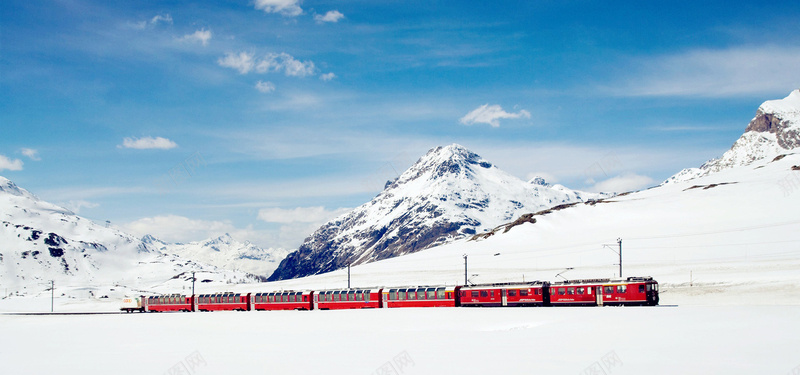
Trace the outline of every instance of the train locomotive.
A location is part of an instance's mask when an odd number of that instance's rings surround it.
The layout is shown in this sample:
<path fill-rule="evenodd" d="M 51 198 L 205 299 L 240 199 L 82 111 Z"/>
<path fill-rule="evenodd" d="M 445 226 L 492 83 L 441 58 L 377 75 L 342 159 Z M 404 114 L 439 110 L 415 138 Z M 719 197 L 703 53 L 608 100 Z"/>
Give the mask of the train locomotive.
<path fill-rule="evenodd" d="M 654 306 L 659 304 L 659 290 L 657 281 L 650 277 L 629 277 L 618 279 L 590 279 L 553 282 L 541 281 L 514 283 L 504 283 L 451 286 L 427 286 L 325 290 L 283 291 L 256 293 L 223 293 L 192 295 L 175 294 L 154 296 L 125 297 L 121 311 L 162 312 L 300 310 L 321 310 L 416 307 L 509 307 L 542 306 Z"/>

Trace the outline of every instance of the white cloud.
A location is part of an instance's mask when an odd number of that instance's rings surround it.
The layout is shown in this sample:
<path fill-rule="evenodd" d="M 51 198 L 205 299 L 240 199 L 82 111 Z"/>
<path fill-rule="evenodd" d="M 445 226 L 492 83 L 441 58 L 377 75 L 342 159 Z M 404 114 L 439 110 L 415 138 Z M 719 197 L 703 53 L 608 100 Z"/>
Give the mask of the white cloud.
<path fill-rule="evenodd" d="M 302 0 L 255 0 L 255 8 L 262 10 L 268 13 L 279 13 L 284 16 L 294 17 L 303 13 L 302 9 L 299 5 Z"/>
<path fill-rule="evenodd" d="M 240 74 L 246 74 L 252 70 L 255 66 L 254 57 L 254 53 L 244 52 L 240 52 L 239 54 L 231 53 L 226 53 L 225 57 L 218 59 L 218 64 L 223 67 L 227 67 L 232 68 L 238 70 Z"/>
<path fill-rule="evenodd" d="M 173 20 L 170 14 L 161 14 L 155 16 L 150 20 L 150 24 L 167 23 L 172 24 Z"/>
<path fill-rule="evenodd" d="M 500 105 L 493 105 L 485 104 L 472 111 L 460 119 L 460 123 L 467 125 L 471 125 L 477 123 L 483 123 L 488 124 L 493 127 L 500 127 L 499 119 L 507 119 L 530 118 L 531 116 L 529 112 L 525 110 L 521 110 L 516 113 L 509 113 L 503 110 Z"/>
<path fill-rule="evenodd" d="M 286 53 L 274 54 L 276 53 L 270 53 L 260 60 L 256 66 L 256 71 L 260 73 L 275 72 L 282 72 L 287 76 L 295 76 L 302 77 L 315 74 L 316 69 L 314 63 L 310 61 L 299 61 L 292 56 Z"/>
<path fill-rule="evenodd" d="M 657 183 L 655 180 L 647 176 L 642 175 L 638 175 L 634 173 L 628 173 L 623 175 L 619 175 L 600 182 L 594 185 L 590 190 L 597 192 L 612 192 L 621 193 L 630 191 L 634 191 L 653 186 Z"/>
<path fill-rule="evenodd" d="M 313 18 L 319 23 L 324 23 L 326 22 L 331 23 L 335 23 L 344 18 L 343 14 L 336 10 L 332 10 L 323 15 L 317 14 Z"/>
<path fill-rule="evenodd" d="M 800 86 L 800 47 L 756 46 L 758 47 L 740 47 L 716 50 L 712 49 L 697 49 L 676 54 L 648 57 L 634 60 L 632 66 L 627 66 L 625 75 L 621 82 L 611 84 L 606 90 L 616 96 L 677 96 L 700 97 L 731 97 L 747 95 L 762 95 L 778 93 L 786 93 Z"/>
<path fill-rule="evenodd" d="M 275 85 L 271 82 L 266 81 L 268 82 L 260 81 L 260 80 L 256 83 L 255 87 L 257 90 L 263 93 L 269 93 L 275 91 Z"/>
<path fill-rule="evenodd" d="M 170 149 L 178 147 L 176 143 L 168 139 L 160 137 L 155 137 L 131 138 L 127 137 L 123 139 L 123 144 L 116 147 L 121 148 L 144 149 Z"/>
<path fill-rule="evenodd" d="M 193 34 L 188 34 L 179 39 L 179 40 L 190 42 L 200 42 L 203 46 L 207 46 L 209 41 L 212 37 L 211 31 L 206 29 L 196 30 Z"/>
<path fill-rule="evenodd" d="M 259 210 L 258 219 L 263 221 L 275 223 L 324 223 L 351 210 L 347 208 L 341 208 L 330 211 L 321 206 L 314 207 L 298 207 L 293 209 L 271 208 L 266 208 Z"/>
<path fill-rule="evenodd" d="M 90 209 L 95 208 L 100 205 L 96 203 L 83 200 L 71 200 L 61 205 L 64 207 L 77 214 L 79 214 L 81 209 L 85 207 Z"/>
<path fill-rule="evenodd" d="M 256 73 L 282 73 L 289 76 L 303 77 L 316 74 L 316 69 L 315 64 L 311 61 L 301 61 L 286 53 L 269 53 L 262 58 L 257 60 L 254 54 L 249 52 L 242 52 L 238 53 L 226 53 L 225 57 L 218 59 L 218 65 L 231 68 L 238 70 L 242 74 L 246 74 L 255 69 Z"/>
<path fill-rule="evenodd" d="M 336 76 L 334 73 L 330 72 L 331 73 L 328 73 L 320 75 L 320 80 L 325 81 L 330 81 L 336 78 Z"/>
<path fill-rule="evenodd" d="M 155 16 L 148 21 L 142 21 L 132 24 L 134 28 L 139 29 L 144 29 L 148 26 L 154 26 L 160 23 L 172 24 L 173 20 L 170 14 L 160 14 Z"/>
<path fill-rule="evenodd" d="M 21 160 L 17 159 L 12 160 L 7 157 L 3 155 L 0 155 L 0 171 L 5 170 L 15 171 L 19 171 L 23 169 L 24 164 Z"/>
<path fill-rule="evenodd" d="M 22 154 L 35 161 L 40 161 L 41 159 L 38 155 L 38 150 L 27 148 L 22 148 L 22 151 L 21 149 Z"/>

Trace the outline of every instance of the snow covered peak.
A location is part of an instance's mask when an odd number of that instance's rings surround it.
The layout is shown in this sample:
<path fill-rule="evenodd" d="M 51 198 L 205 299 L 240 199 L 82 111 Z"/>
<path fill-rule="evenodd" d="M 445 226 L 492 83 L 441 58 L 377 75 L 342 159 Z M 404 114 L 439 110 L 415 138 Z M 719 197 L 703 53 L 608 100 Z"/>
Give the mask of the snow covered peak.
<path fill-rule="evenodd" d="M 791 92 L 788 96 L 783 99 L 766 101 L 759 107 L 758 111 L 762 113 L 769 113 L 777 115 L 780 115 L 785 118 L 792 117 L 800 117 L 800 88 Z"/>
<path fill-rule="evenodd" d="M 371 201 L 325 224 L 309 237 L 297 251 L 289 255 L 269 280 L 277 280 L 331 271 L 350 264 L 359 264 L 415 252 L 478 233 L 514 219 L 525 213 L 535 212 L 561 204 L 578 202 L 598 196 L 567 189 L 563 187 L 530 184 L 501 170 L 475 153 L 457 144 L 433 148 L 389 185 Z"/>
<path fill-rule="evenodd" d="M 726 169 L 749 165 L 758 160 L 771 159 L 795 149 L 800 148 L 800 90 L 793 90 L 785 99 L 765 101 L 758 109 L 755 116 L 748 125 L 744 133 L 722 157 L 708 161 L 699 168 L 693 168 L 685 169 L 670 178 L 666 182 L 684 181 L 700 177 Z"/>
<path fill-rule="evenodd" d="M 0 176 L 0 192 L 10 194 L 15 196 L 31 198 L 31 199 L 38 200 L 38 198 L 24 189 L 19 187 L 14 183 L 8 179 L 4 177 Z"/>

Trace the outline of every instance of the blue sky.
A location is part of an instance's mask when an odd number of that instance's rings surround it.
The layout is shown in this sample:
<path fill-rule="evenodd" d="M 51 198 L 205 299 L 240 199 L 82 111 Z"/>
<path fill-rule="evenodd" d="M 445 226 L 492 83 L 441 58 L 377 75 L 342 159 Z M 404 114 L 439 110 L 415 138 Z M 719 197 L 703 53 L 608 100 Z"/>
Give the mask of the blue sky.
<path fill-rule="evenodd" d="M 661 3 L 581 1 L 337 1 L 255 0 L 201 2 L 7 1 L 0 3 L 0 173 L 43 199 L 67 206 L 87 218 L 111 224 L 138 235 L 149 233 L 168 241 L 192 241 L 227 233 L 266 247 L 294 248 L 321 223 L 370 199 L 431 147 L 455 143 L 464 145 L 522 180 L 538 175 L 575 189 L 635 189 L 653 185 L 681 170 L 720 155 L 738 138 L 762 101 L 781 98 L 800 86 L 800 5 L 795 2 L 679 2 Z"/>

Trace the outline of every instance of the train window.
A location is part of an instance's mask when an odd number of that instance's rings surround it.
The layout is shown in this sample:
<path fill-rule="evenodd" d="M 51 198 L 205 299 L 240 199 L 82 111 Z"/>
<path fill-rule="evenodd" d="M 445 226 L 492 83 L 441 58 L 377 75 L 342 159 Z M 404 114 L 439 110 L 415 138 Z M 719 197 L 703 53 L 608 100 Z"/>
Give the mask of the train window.
<path fill-rule="evenodd" d="M 627 291 L 627 286 L 625 285 L 620 285 L 618 286 L 617 287 L 617 293 L 626 293 Z"/>
<path fill-rule="evenodd" d="M 479 292 L 477 291 L 472 291 L 471 293 L 471 297 L 475 298 L 479 297 Z"/>
<path fill-rule="evenodd" d="M 508 296 L 511 297 L 516 297 L 517 293 L 517 290 L 508 290 Z"/>
<path fill-rule="evenodd" d="M 416 299 L 416 291 L 414 290 L 409 290 L 408 293 L 408 298 L 409 300 L 413 300 Z"/>
<path fill-rule="evenodd" d="M 524 290 L 519 290 L 519 295 L 522 296 L 527 296 L 529 294 L 528 291 L 523 289 Z"/>
<path fill-rule="evenodd" d="M 570 295 L 574 295 L 575 293 L 575 288 L 573 287 L 571 287 L 567 289 L 567 294 Z"/>
<path fill-rule="evenodd" d="M 565 295 L 566 289 L 566 288 L 561 287 L 563 288 L 558 288 L 558 295 Z"/>
<path fill-rule="evenodd" d="M 491 297 L 494 298 L 494 291 L 493 290 L 489 292 Z"/>
<path fill-rule="evenodd" d="M 584 288 L 582 287 L 578 287 L 577 290 L 577 294 L 579 295 L 583 295 L 584 293 Z"/>
<path fill-rule="evenodd" d="M 406 291 L 404 290 L 400 290 L 398 293 L 398 300 L 405 300 L 406 298 Z"/>
<path fill-rule="evenodd" d="M 442 287 L 442 289 L 437 290 L 437 298 L 440 299 L 445 299 L 445 291 Z"/>
<path fill-rule="evenodd" d="M 645 285 L 641 284 L 643 285 L 639 285 L 639 293 L 644 293 L 645 291 Z"/>
<path fill-rule="evenodd" d="M 613 293 L 614 289 L 614 287 L 612 286 L 605 286 L 604 289 L 604 293 L 609 294 Z"/>
<path fill-rule="evenodd" d="M 483 297 L 488 297 L 488 292 L 486 291 L 480 291 L 480 296 Z"/>
<path fill-rule="evenodd" d="M 364 296 L 364 301 L 370 301 L 370 291 L 365 291 Z"/>
<path fill-rule="evenodd" d="M 550 294 L 552 295 L 556 294 L 556 292 L 555 288 L 550 288 Z"/>

